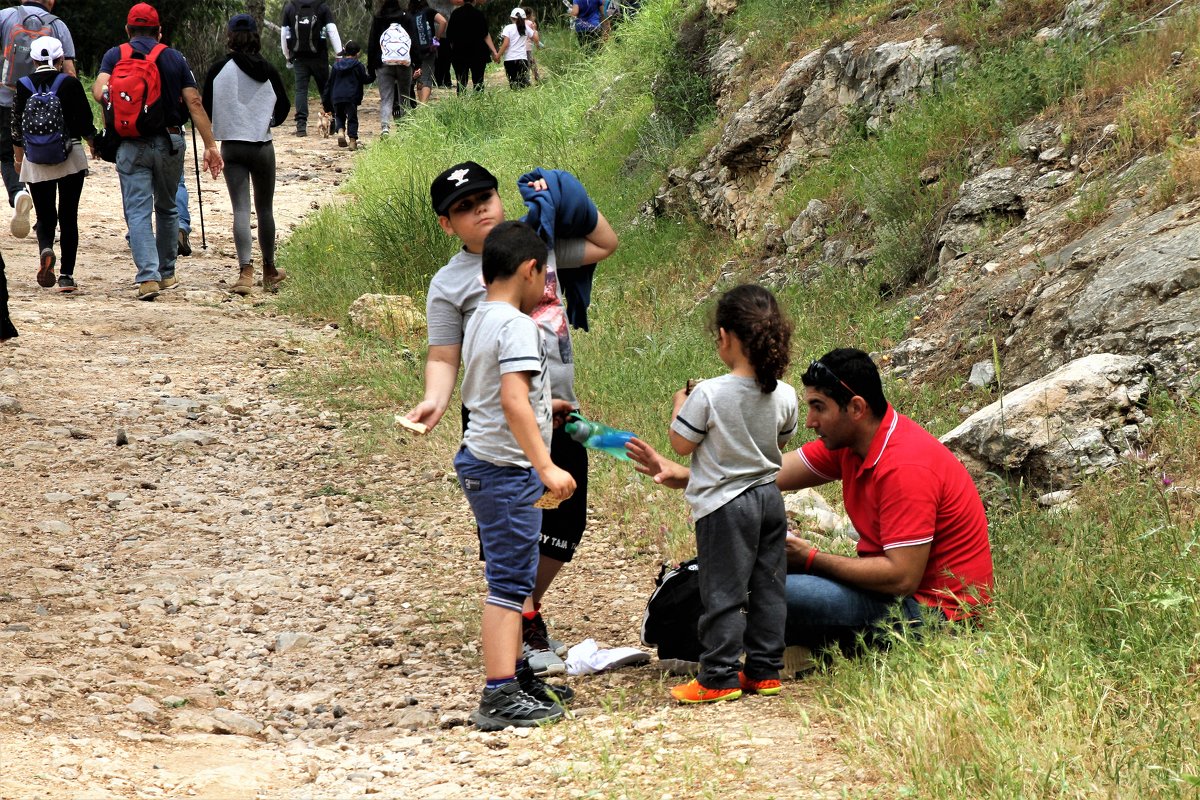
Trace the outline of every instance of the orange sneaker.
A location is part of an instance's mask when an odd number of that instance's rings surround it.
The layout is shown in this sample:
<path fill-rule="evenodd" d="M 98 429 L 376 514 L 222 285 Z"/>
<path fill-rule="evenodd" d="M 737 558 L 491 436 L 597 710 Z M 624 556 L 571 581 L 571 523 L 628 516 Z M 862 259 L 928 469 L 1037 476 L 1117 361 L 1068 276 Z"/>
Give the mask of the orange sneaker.
<path fill-rule="evenodd" d="M 735 700 L 742 696 L 742 690 L 738 688 L 718 689 L 709 689 L 700 684 L 698 680 L 694 680 L 687 683 L 671 688 L 671 695 L 681 703 L 690 704 Z"/>
<path fill-rule="evenodd" d="M 743 694 L 756 694 L 764 696 L 775 696 L 780 694 L 782 688 L 781 681 L 777 679 L 751 680 L 747 677 L 744 672 L 739 672 L 739 681 Z"/>

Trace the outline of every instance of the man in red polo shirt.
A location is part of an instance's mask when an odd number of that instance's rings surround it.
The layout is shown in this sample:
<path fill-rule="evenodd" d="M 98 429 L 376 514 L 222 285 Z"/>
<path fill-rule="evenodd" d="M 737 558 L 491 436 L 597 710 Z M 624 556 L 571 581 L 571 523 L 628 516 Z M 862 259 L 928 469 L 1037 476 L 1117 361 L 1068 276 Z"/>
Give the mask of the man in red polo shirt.
<path fill-rule="evenodd" d="M 993 573 L 985 510 L 968 472 L 944 445 L 914 422 L 897 413 L 885 400 L 878 370 L 865 352 L 849 348 L 834 350 L 812 363 L 802 377 L 808 409 L 806 423 L 818 439 L 786 454 L 776 484 L 786 491 L 842 480 L 845 509 L 860 537 L 855 558 L 821 552 L 806 540 L 788 536 L 787 643 L 817 647 L 836 643 L 851 647 L 860 633 L 872 639 L 881 623 L 898 616 L 917 625 L 931 617 L 958 621 L 972 615 L 975 606 L 988 600 Z M 664 458 L 643 442 L 634 439 L 628 449 L 640 470 L 666 486 L 686 486 L 688 469 Z"/>

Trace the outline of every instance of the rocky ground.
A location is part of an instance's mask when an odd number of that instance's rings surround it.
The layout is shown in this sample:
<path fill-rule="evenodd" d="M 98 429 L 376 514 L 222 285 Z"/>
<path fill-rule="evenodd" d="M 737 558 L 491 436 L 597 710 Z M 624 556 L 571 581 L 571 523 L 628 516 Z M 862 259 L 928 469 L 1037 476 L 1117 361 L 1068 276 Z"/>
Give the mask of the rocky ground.
<path fill-rule="evenodd" d="M 450 449 L 424 442 L 399 456 L 362 455 L 342 421 L 295 397 L 294 385 L 340 352 L 339 329 L 274 314 L 270 298 L 232 299 L 224 290 L 236 275 L 229 207 L 222 180 L 203 179 L 207 250 L 202 250 L 193 179 L 194 256 L 180 260 L 180 286 L 151 303 L 136 302 L 114 169 L 99 163 L 85 186 L 78 294 L 68 296 L 35 286 L 36 243 L 6 238 L 3 247 L 20 338 L 0 347 L 0 725 L 0 797 L 240 798 L 392 796 L 410 798 L 505 797 L 833 797 L 872 785 L 872 778 L 845 761 L 802 683 L 790 684 L 783 699 L 749 699 L 717 708 L 681 709 L 665 700 L 665 679 L 652 665 L 578 680 L 575 719 L 541 730 L 482 734 L 463 724 L 477 697 L 480 669 L 477 641 L 481 577 L 469 512 L 448 471 Z M 572 643 L 588 636 L 612 645 L 635 645 L 643 604 L 657 569 L 656 558 L 627 550 L 616 527 L 599 514 L 580 558 L 564 575 L 550 620 L 555 633 Z M 280 128 L 276 215 L 282 237 L 309 209 L 335 199 L 354 156 L 330 139 L 296 139 Z M 363 108 L 364 143 L 374 142 L 374 106 Z"/>

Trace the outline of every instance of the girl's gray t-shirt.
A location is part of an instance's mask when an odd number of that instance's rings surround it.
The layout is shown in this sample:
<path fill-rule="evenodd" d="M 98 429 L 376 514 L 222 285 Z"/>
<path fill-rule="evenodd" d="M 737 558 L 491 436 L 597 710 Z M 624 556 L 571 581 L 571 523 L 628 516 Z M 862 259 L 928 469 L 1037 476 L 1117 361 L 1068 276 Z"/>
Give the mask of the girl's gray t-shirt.
<path fill-rule="evenodd" d="M 773 482 L 782 464 L 782 446 L 795 434 L 798 423 L 798 399 L 794 388 L 781 381 L 769 395 L 762 392 L 755 379 L 727 374 L 697 384 L 672 422 L 671 431 L 698 445 L 691 455 L 691 474 L 685 493 L 695 520 L 708 515 L 750 488 Z"/>
<path fill-rule="evenodd" d="M 501 376 L 506 373 L 523 372 L 531 374 L 529 397 L 542 438 L 549 450 L 552 430 L 551 396 L 545 374 L 547 363 L 542 335 L 532 319 L 507 302 L 485 301 L 478 305 L 467 326 L 463 342 L 464 376 L 461 390 L 463 403 L 469 411 L 469 424 L 462 441 L 476 458 L 496 465 L 532 468 L 531 463 L 511 432 L 501 405 L 500 394 Z"/>
<path fill-rule="evenodd" d="M 584 239 L 565 239 L 558 241 L 549 256 L 546 271 L 546 291 L 541 302 L 531 315 L 542 331 L 547 355 L 547 372 L 553 398 L 579 405 L 574 390 L 573 348 L 557 275 L 558 270 L 581 267 L 585 243 Z M 482 256 L 460 249 L 450 261 L 434 275 L 427 297 L 428 345 L 435 346 L 462 344 L 466 326 L 477 307 L 486 297 L 486 288 L 482 276 Z"/>

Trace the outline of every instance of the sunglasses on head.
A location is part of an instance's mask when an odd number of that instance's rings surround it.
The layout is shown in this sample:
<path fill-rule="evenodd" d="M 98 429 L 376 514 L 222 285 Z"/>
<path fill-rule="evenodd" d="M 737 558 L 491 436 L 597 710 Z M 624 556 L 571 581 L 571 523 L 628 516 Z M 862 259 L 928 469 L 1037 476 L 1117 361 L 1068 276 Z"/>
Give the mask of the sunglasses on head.
<path fill-rule="evenodd" d="M 832 382 L 838 383 L 850 393 L 851 397 L 858 396 L 857 392 L 833 372 L 828 366 L 819 359 L 811 362 L 808 368 L 807 373 L 814 379 L 814 383 L 821 384 L 828 384 Z"/>

